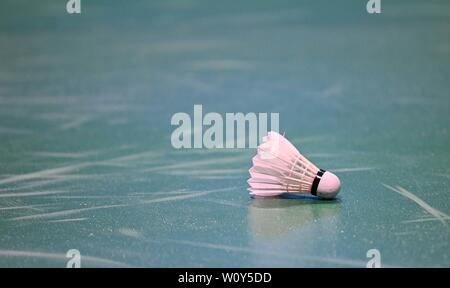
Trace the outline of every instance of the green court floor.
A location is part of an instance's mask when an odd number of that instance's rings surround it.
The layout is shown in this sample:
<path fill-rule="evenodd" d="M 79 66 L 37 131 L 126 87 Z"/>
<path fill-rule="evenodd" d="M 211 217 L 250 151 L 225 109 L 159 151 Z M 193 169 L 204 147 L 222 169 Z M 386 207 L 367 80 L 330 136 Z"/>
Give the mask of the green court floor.
<path fill-rule="evenodd" d="M 66 14 L 65 1 L 8 1 L 0 2 L 0 267 L 66 267 L 66 252 L 71 249 L 80 250 L 82 267 L 230 267 L 366 267 L 368 250 L 379 249 L 382 267 L 450 267 L 450 215 L 450 1 L 382 1 L 382 13 L 374 16 L 366 12 L 366 1 L 226 1 L 92 1 L 81 0 L 82 14 Z M 247 190 L 248 171 L 255 149 L 174 149 L 171 144 L 171 116 L 178 112 L 193 113 L 194 104 L 201 104 L 205 113 L 279 113 L 281 132 L 318 166 L 335 172 L 342 180 L 342 189 L 336 201 L 320 201 L 313 199 L 250 199 Z"/>

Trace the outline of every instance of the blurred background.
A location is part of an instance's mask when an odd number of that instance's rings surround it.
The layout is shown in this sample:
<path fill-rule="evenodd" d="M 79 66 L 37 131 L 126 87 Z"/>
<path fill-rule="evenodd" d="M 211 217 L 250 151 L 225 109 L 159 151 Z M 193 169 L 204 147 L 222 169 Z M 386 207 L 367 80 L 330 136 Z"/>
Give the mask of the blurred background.
<path fill-rule="evenodd" d="M 365 1 L 157 1 L 81 0 L 82 14 L 67 14 L 65 1 L 39 1 L 8 0 L 0 2 L 0 267 L 66 267 L 68 249 L 80 250 L 82 267 L 124 266 L 171 267 L 366 267 L 366 251 L 374 248 L 380 250 L 382 266 L 450 267 L 449 251 L 450 141 L 450 3 L 446 1 L 382 1 L 382 14 L 367 14 Z M 317 201 L 313 199 L 249 199 L 246 180 L 255 149 L 173 149 L 169 139 L 174 128 L 170 123 L 171 116 L 179 111 L 193 115 L 193 104 L 201 104 L 205 113 L 279 113 L 281 132 L 318 166 L 333 171 L 342 179 L 342 189 L 337 201 Z"/>

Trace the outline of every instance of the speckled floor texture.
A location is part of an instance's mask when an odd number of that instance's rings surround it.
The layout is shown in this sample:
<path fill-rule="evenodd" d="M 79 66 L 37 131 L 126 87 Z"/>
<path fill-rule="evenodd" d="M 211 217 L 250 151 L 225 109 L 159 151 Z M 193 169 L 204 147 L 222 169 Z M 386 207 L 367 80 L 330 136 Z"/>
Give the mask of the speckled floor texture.
<path fill-rule="evenodd" d="M 14 1 L 0 2 L 0 267 L 66 267 L 68 249 L 79 249 L 83 267 L 366 267 L 368 249 L 379 249 L 382 267 L 450 267 L 450 167 L 450 1 L 384 1 L 381 15 L 368 15 L 364 1 L 253 1 L 242 3 L 224 1 L 211 5 L 206 1 L 82 1 L 82 15 L 67 15 L 64 1 Z M 194 104 L 201 104 L 205 113 L 280 113 L 280 130 L 305 155 L 320 167 L 333 171 L 342 180 L 342 189 L 336 201 L 320 201 L 313 199 L 250 199 L 247 190 L 248 171 L 255 149 L 174 149 L 171 144 L 171 116 L 178 112 L 193 113 Z"/>

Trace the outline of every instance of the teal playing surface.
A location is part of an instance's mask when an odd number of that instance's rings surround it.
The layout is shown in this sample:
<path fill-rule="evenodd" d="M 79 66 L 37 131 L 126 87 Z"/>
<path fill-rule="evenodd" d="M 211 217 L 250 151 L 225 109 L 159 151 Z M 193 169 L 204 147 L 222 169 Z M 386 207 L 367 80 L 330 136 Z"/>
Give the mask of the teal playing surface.
<path fill-rule="evenodd" d="M 0 266 L 37 266 L 66 267 L 68 249 L 80 250 L 82 267 L 119 266 L 175 267 L 183 266 L 206 267 L 366 267 L 368 250 L 379 249 L 382 266 L 450 266 L 450 225 L 449 221 L 450 171 L 450 3 L 446 1 L 382 1 L 382 14 L 368 15 L 364 1 L 253 1 L 244 4 L 203 1 L 82 1 L 82 15 L 67 15 L 64 1 L 43 1 L 3 1 L 0 5 Z M 170 119 L 177 111 L 192 114 L 194 104 L 202 104 L 205 112 L 279 112 L 280 130 L 308 157 L 320 167 L 334 171 L 342 180 L 342 190 L 336 201 L 319 201 L 311 199 L 249 199 L 246 181 L 254 149 L 209 150 L 203 149 L 172 149 Z"/>

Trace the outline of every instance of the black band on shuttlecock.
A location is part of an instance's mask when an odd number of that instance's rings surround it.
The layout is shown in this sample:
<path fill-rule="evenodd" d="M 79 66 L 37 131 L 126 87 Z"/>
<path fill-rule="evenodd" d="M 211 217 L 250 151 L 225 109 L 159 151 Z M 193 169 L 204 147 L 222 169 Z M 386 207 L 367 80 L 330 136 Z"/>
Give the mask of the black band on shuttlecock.
<path fill-rule="evenodd" d="M 326 171 L 327 170 L 320 169 L 317 173 L 315 178 L 312 184 L 311 190 L 311 194 L 315 196 L 317 196 L 317 189 L 320 181 L 323 175 Z"/>

